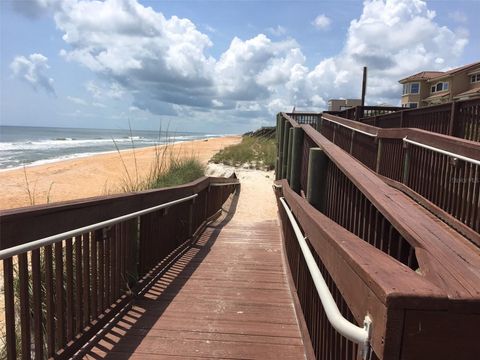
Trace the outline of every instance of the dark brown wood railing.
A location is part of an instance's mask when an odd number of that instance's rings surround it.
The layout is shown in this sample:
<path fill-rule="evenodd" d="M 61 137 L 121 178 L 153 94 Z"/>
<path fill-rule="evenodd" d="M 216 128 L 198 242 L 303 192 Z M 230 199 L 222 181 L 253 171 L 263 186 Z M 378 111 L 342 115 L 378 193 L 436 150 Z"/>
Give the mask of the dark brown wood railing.
<path fill-rule="evenodd" d="M 389 186 L 370 170 L 310 126 L 300 125 L 289 116 L 283 115 L 279 127 L 301 129 L 303 140 L 301 149 L 295 149 L 295 142 L 280 141 L 278 144 L 291 144 L 286 149 L 283 145 L 280 153 L 287 157 L 287 177 L 278 182 L 277 196 L 285 198 L 317 257 L 317 262 L 344 317 L 355 321 L 360 326 L 365 315 L 369 314 L 372 319 L 372 359 L 398 359 L 407 354 L 409 359 L 433 358 L 438 359 L 469 359 L 472 353 L 480 352 L 480 346 L 471 334 L 480 322 L 480 276 L 476 270 L 480 265 L 480 249 L 449 226 L 442 222 L 404 193 Z M 351 359 L 357 356 L 356 347 L 340 337 L 327 322 L 313 286 L 285 217 L 280 209 L 287 256 L 310 339 L 318 359 L 326 359 L 333 354 L 340 359 Z M 320 191 L 320 201 L 313 206 L 308 200 L 308 177 L 303 171 L 311 172 L 308 156 L 313 148 L 321 149 L 324 159 L 321 164 L 321 176 L 315 185 Z M 301 153 L 300 164 L 294 166 L 292 162 L 297 153 Z M 369 133 L 369 125 L 362 125 L 362 131 Z M 287 132 L 281 131 L 280 140 Z M 450 327 L 454 323 L 460 327 Z M 421 323 L 422 331 L 417 330 Z M 299 182 L 299 188 L 293 188 Z"/>
<path fill-rule="evenodd" d="M 173 205 L 103 227 L 58 240 L 51 244 L 16 253 L 12 256 L 3 257 L 5 309 L 5 358 L 13 359 L 69 358 L 79 349 L 114 316 L 126 306 L 155 273 L 167 266 L 169 262 L 184 251 L 209 220 L 221 211 L 221 206 L 235 189 L 235 178 L 203 178 L 183 186 L 123 195 L 119 195 L 4 211 L 0 212 L 0 250 L 5 250 L 40 239 L 109 220 L 180 199 L 189 199 Z"/>
<path fill-rule="evenodd" d="M 327 111 L 326 113 L 352 120 L 359 120 L 363 118 L 370 117 L 387 114 L 403 110 L 405 109 L 400 107 L 384 106 L 356 106 L 354 107 L 348 108 L 344 110 L 338 111 Z"/>
<path fill-rule="evenodd" d="M 415 109 L 404 110 L 389 114 L 370 117 L 360 118 L 361 122 L 382 128 L 417 128 L 441 134 L 462 138 L 468 140 L 480 142 L 480 99 L 474 99 Z"/>
<path fill-rule="evenodd" d="M 456 229 L 480 246 L 480 206 L 479 202 L 480 194 L 480 147 L 479 143 L 416 129 L 383 129 L 326 114 L 319 123 L 318 129 L 320 133 L 374 171 L 388 179 L 393 180 L 390 184 L 406 192 Z M 413 144 L 408 142 L 408 140 L 460 156 L 449 155 Z M 465 160 L 459 156 L 472 159 L 472 161 Z"/>

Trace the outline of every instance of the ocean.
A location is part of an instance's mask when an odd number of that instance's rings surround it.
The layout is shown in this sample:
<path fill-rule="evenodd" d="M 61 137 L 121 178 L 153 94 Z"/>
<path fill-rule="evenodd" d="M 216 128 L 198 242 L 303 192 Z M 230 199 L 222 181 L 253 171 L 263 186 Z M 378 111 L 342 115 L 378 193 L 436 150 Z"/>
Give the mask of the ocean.
<path fill-rule="evenodd" d="M 37 165 L 102 153 L 117 151 L 117 146 L 120 150 L 145 147 L 164 144 L 168 138 L 168 142 L 179 142 L 224 136 L 212 134 L 177 132 L 160 133 L 159 131 L 135 130 L 122 130 L 40 127 L 0 126 L 0 169 L 10 169 L 26 166 Z"/>

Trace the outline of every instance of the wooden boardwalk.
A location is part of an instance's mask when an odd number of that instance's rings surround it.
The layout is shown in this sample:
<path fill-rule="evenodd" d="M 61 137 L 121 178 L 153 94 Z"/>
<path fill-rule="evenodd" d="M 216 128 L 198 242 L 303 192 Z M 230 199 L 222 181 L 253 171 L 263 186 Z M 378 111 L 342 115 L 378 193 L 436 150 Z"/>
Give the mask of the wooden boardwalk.
<path fill-rule="evenodd" d="M 121 319 L 114 324 L 85 355 L 85 359 L 182 359 L 205 358 L 240 359 L 305 359 L 304 348 L 284 265 L 280 230 L 275 220 L 256 222 L 252 226 L 236 223 L 234 213 L 225 218 L 221 219 L 207 228 L 197 242 L 160 278 L 147 291 Z"/>

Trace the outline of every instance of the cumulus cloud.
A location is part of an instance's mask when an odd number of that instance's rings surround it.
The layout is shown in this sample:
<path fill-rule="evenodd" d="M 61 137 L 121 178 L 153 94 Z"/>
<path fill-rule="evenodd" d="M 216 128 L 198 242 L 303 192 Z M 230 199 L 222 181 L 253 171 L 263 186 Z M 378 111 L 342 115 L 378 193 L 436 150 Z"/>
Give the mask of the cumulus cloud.
<path fill-rule="evenodd" d="M 52 95 L 55 95 L 55 91 L 53 86 L 54 80 L 47 75 L 47 70 L 49 69 L 48 58 L 43 55 L 35 52 L 27 57 L 23 56 L 16 56 L 10 65 L 14 77 L 26 82 L 33 87 L 33 89 L 37 91 L 41 89 Z"/>
<path fill-rule="evenodd" d="M 457 10 L 450 13 L 449 12 L 449 17 L 453 20 L 459 23 L 467 23 L 468 19 L 466 14 L 464 12 Z"/>
<path fill-rule="evenodd" d="M 453 65 L 460 55 L 468 41 L 464 34 L 455 32 L 435 22 L 435 12 L 429 10 L 425 2 L 419 0 L 397 1 L 366 1 L 361 16 L 351 22 L 344 47 L 338 56 L 322 60 L 308 76 L 314 90 L 329 96 L 359 97 L 362 66 L 369 67 L 368 90 L 367 94 L 371 102 L 381 102 L 398 103 L 400 91 L 398 82 L 401 78 L 423 70 L 437 70 L 445 68 L 448 63 Z M 326 90 L 330 85 L 330 91 Z"/>
<path fill-rule="evenodd" d="M 321 14 L 316 17 L 312 23 L 317 29 L 324 30 L 329 28 L 331 24 L 331 19 L 325 15 L 323 14 Z"/>
<path fill-rule="evenodd" d="M 60 53 L 66 60 L 78 63 L 97 74 L 97 79 L 86 84 L 87 89 L 98 102 L 103 98 L 118 99 L 139 110 L 169 116 L 194 117 L 206 121 L 215 115 L 230 121 L 255 117 L 252 123 L 259 123 L 272 118 L 271 114 L 295 106 L 299 109 L 322 110 L 329 98 L 343 97 L 348 98 L 360 96 L 362 66 L 369 66 L 367 102 L 398 104 L 400 97 L 399 79 L 419 71 L 444 69 L 455 65 L 468 41 L 468 32 L 454 31 L 437 23 L 433 13 L 422 0 L 367 0 L 359 17 L 351 21 L 343 46 L 338 55 L 323 59 L 312 68 L 307 67 L 307 62 L 299 44 L 293 39 L 272 40 L 265 34 L 259 34 L 249 39 L 233 38 L 228 47 L 217 59 L 208 54 L 213 42 L 192 21 L 174 16 L 167 18 L 161 13 L 134 0 L 106 0 L 102 2 L 85 0 L 65 0 L 51 5 L 57 28 L 62 32 L 66 47 Z M 323 31 L 331 26 L 331 20 L 322 13 L 312 23 Z M 287 33 L 283 27 L 265 29 L 270 35 L 279 36 Z"/>
<path fill-rule="evenodd" d="M 72 102 L 78 105 L 87 106 L 88 104 L 84 99 L 76 97 L 71 96 L 67 96 L 67 99 Z"/>
<path fill-rule="evenodd" d="M 280 25 L 277 25 L 277 27 L 271 27 L 267 29 L 267 32 L 274 36 L 281 36 L 286 34 L 287 33 L 287 29 L 284 27 Z"/>

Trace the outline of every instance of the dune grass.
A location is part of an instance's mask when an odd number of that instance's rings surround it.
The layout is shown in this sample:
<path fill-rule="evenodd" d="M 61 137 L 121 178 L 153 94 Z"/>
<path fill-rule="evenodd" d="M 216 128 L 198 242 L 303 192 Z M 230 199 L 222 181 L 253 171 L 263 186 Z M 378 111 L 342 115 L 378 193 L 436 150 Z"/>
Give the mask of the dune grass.
<path fill-rule="evenodd" d="M 181 156 L 181 146 L 177 146 L 173 149 L 174 138 L 169 137 L 167 133 L 165 136 L 165 145 L 155 145 L 154 154 L 148 175 L 142 178 L 139 175 L 136 158 L 135 148 L 133 140 L 131 146 L 135 165 L 133 171 L 129 170 L 123 157 L 117 145 L 115 144 L 118 153 L 123 165 L 124 174 L 120 188 L 120 192 L 132 192 L 181 185 L 195 180 L 205 175 L 205 167 L 193 153 Z"/>
<path fill-rule="evenodd" d="M 274 169 L 276 156 L 276 148 L 275 139 L 255 136 L 243 136 L 240 144 L 232 145 L 227 147 L 216 154 L 214 156 L 211 161 L 215 163 L 221 163 L 233 166 L 244 166 L 246 165 L 251 168 L 266 170 L 270 170 Z"/>

